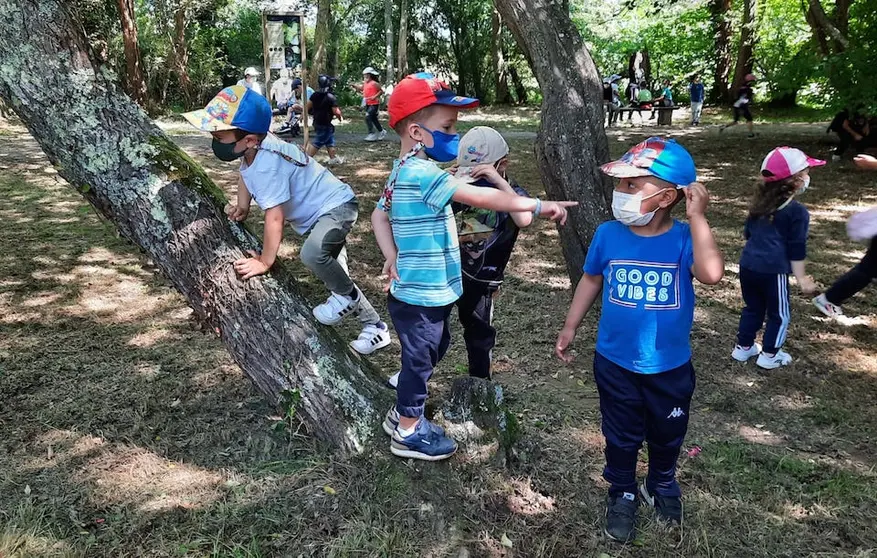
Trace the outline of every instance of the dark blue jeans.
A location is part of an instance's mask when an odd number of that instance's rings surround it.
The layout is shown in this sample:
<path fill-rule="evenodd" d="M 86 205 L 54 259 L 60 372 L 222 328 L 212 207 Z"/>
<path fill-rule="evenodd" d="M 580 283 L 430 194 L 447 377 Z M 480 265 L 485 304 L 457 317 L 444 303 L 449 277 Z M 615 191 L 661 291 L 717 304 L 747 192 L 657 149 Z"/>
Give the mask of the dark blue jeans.
<path fill-rule="evenodd" d="M 679 367 L 659 374 L 639 374 L 621 367 L 596 352 L 594 363 L 595 381 L 599 391 L 603 433 L 606 440 L 604 477 L 610 484 L 610 494 L 636 493 L 636 469 L 638 454 L 644 440 L 648 442 L 649 467 L 646 483 L 651 493 L 666 496 L 681 496 L 681 491 L 675 477 L 677 459 L 687 431 L 691 400 L 695 386 L 695 374 L 691 361 Z"/>
<path fill-rule="evenodd" d="M 388 310 L 400 341 L 402 352 L 402 360 L 397 392 L 397 410 L 403 417 L 416 418 L 422 416 L 428 392 L 427 383 L 433 372 L 434 368 L 447 352 L 451 341 L 449 325 L 449 318 L 454 305 L 435 307 L 416 306 L 397 300 L 393 295 L 388 295 Z"/>

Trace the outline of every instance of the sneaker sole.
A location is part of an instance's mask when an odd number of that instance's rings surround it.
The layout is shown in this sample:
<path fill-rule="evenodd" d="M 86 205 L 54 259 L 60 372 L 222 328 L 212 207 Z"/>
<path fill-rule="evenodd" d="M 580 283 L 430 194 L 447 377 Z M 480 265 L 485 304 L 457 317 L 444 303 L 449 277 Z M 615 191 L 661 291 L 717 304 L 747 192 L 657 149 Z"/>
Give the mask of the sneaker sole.
<path fill-rule="evenodd" d="M 618 538 L 609 533 L 608 529 L 604 528 L 604 535 L 612 541 L 625 544 L 633 541 L 636 539 L 635 535 L 627 538 Z"/>
<path fill-rule="evenodd" d="M 440 461 L 449 458 L 457 451 L 456 448 L 451 453 L 436 455 L 429 455 L 413 450 L 408 449 L 403 446 L 398 446 L 394 443 L 391 443 L 390 449 L 392 454 L 398 457 L 416 459 L 426 461 Z"/>
<path fill-rule="evenodd" d="M 314 311 L 312 313 L 315 318 L 319 322 L 324 325 L 331 326 L 336 325 L 342 321 L 347 316 L 343 316 L 335 320 L 324 319 Z"/>
<path fill-rule="evenodd" d="M 765 370 L 774 370 L 781 367 L 790 365 L 791 363 L 792 362 L 786 363 L 774 363 L 769 366 L 766 366 L 760 362 L 756 362 L 757 366 Z"/>
<path fill-rule="evenodd" d="M 354 342 L 350 342 L 350 346 L 358 353 L 364 355 L 369 355 L 378 350 L 386 347 L 390 345 L 391 341 L 388 334 L 387 337 L 382 341 L 375 345 L 370 347 L 370 350 L 366 351 L 362 351 L 356 348 Z"/>
<path fill-rule="evenodd" d="M 396 427 L 396 424 L 393 424 L 389 419 L 385 417 L 385 421 L 383 421 L 382 427 L 385 434 L 392 437 L 394 431 Z"/>
<path fill-rule="evenodd" d="M 757 353 L 752 355 L 747 356 L 742 358 L 739 356 L 732 353 L 732 358 L 737 361 L 743 363 L 747 362 L 752 358 L 757 355 Z"/>

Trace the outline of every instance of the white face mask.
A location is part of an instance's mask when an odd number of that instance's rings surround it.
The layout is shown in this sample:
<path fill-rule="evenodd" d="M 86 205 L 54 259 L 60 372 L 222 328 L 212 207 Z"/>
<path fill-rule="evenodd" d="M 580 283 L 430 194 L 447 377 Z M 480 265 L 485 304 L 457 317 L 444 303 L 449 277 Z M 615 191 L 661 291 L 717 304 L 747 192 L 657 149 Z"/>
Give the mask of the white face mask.
<path fill-rule="evenodd" d="M 641 213 L 641 206 L 642 202 L 663 192 L 662 190 L 644 198 L 642 193 L 631 194 L 613 191 L 612 210 L 614 218 L 626 226 L 644 226 L 650 223 L 659 208 L 645 214 Z"/>
<path fill-rule="evenodd" d="M 809 175 L 805 175 L 807 176 L 802 177 L 803 183 L 803 185 L 799 188 L 798 193 L 803 193 L 806 191 L 810 184 L 811 179 Z"/>

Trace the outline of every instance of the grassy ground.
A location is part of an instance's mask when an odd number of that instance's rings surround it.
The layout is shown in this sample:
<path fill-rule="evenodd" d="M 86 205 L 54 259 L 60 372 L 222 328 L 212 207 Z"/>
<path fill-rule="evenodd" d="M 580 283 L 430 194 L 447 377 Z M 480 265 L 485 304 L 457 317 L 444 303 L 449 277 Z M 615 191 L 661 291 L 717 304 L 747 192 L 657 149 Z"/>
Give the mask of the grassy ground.
<path fill-rule="evenodd" d="M 551 356 L 553 344 L 571 295 L 554 229 L 542 222 L 522 233 L 495 316 L 500 335 L 495 374 L 524 428 L 521 459 L 506 470 L 461 455 L 438 465 L 395 460 L 385 450 L 343 463 L 301 436 L 274 430 L 273 411 L 232 363 L 216 339 L 198 330 L 179 296 L 153 272 L 136 248 L 123 241 L 54 173 L 31 138 L 19 126 L 0 127 L 0 247 L 8 255 L 0 261 L 0 557 L 39 556 L 453 556 L 870 556 L 877 543 L 877 481 L 873 440 L 877 432 L 877 307 L 873 287 L 846 305 L 852 318 L 842 325 L 824 320 L 802 295 L 795 294 L 788 349 L 796 359 L 790 368 L 767 374 L 729 359 L 740 306 L 736 274 L 746 202 L 762 156 L 775 145 L 796 145 L 819 157 L 828 153 L 820 125 L 782 124 L 761 125 L 759 138 L 747 140 L 742 127 L 719 135 L 714 127 L 667 129 L 691 150 L 714 197 L 709 216 L 728 261 L 726 278 L 717 287 L 701 288 L 692 341 L 699 381 L 686 448 L 703 448 L 681 458 L 679 477 L 685 493 L 686 521 L 683 530 L 667 530 L 643 510 L 639 540 L 623 547 L 601 537 L 604 490 L 597 396 L 589 371 L 597 316 L 588 316 L 577 340 L 577 363 L 564 367 Z M 853 210 L 875 203 L 874 179 L 843 163 L 814 171 L 812 187 L 802 199 L 812 212 L 810 272 L 826 285 L 860 258 L 863 248 L 846 240 L 843 221 Z M 396 145 L 344 141 L 339 147 L 349 162 L 336 170 L 359 194 L 363 208 L 372 207 L 388 171 Z M 364 215 L 351 235 L 352 272 L 383 312 L 377 278 L 382 261 Z M 531 139 L 512 139 L 514 175 L 535 194 L 541 193 Z M 234 167 L 212 160 L 204 137 L 176 136 L 229 192 L 234 184 Z M 465 373 L 465 354 L 457 331 L 454 347 L 435 375 L 432 397 L 440 400 L 453 376 Z M 615 156 L 656 129 L 623 127 L 609 132 Z M 374 359 L 389 375 L 398 368 L 398 343 Z M 483 112 L 477 122 L 508 122 L 508 115 Z M 299 244 L 290 234 L 281 253 L 293 259 Z M 316 303 L 325 293 L 311 281 L 305 294 Z M 514 130 L 534 131 L 532 113 Z"/>

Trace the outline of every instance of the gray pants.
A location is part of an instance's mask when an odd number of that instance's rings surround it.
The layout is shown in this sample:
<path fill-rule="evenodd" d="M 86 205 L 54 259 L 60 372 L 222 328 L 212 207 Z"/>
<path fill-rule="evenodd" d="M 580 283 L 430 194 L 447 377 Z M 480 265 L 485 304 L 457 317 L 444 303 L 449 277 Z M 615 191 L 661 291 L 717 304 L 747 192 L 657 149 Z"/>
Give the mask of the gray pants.
<path fill-rule="evenodd" d="M 347 263 L 346 238 L 358 216 L 358 204 L 355 199 L 333 209 L 320 217 L 308 233 L 300 251 L 301 262 L 309 269 L 334 293 L 346 295 L 354 291 L 355 285 L 349 275 Z M 358 316 L 363 324 L 374 324 L 380 322 L 380 317 L 365 295 L 361 294 Z"/>

